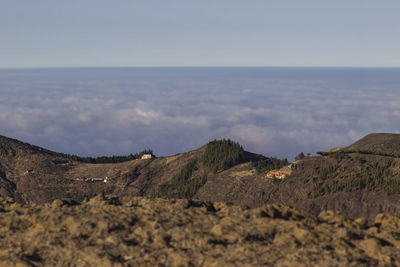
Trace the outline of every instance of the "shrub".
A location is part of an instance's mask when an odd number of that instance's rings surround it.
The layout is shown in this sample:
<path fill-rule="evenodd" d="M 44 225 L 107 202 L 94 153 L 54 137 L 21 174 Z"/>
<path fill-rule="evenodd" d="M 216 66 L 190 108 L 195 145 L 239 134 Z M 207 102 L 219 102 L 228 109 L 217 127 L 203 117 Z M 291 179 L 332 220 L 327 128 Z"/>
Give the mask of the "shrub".
<path fill-rule="evenodd" d="M 302 152 L 300 152 L 295 158 L 296 162 L 297 160 L 301 160 L 305 158 L 306 157 L 304 153 Z"/>

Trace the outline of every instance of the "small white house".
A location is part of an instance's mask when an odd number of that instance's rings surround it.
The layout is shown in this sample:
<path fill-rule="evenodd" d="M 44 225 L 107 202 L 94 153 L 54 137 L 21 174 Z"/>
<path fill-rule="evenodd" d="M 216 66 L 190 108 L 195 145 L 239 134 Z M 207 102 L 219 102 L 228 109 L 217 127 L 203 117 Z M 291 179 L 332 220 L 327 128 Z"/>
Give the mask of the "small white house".
<path fill-rule="evenodd" d="M 151 159 L 153 157 L 152 154 L 143 154 L 141 158 L 142 159 Z"/>

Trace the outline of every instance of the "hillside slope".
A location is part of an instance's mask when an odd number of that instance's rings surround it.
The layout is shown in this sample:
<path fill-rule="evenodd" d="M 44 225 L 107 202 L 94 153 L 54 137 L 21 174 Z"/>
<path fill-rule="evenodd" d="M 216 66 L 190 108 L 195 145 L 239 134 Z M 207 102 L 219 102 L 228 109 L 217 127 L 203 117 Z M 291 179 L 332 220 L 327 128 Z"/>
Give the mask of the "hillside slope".
<path fill-rule="evenodd" d="M 307 157 L 303 160 L 297 162 L 294 166 L 294 170 L 291 176 L 284 180 L 276 182 L 270 192 L 267 203 L 283 203 L 296 207 L 296 208 L 315 215 L 324 210 L 335 210 L 340 212 L 349 218 L 368 217 L 371 221 L 379 212 L 388 212 L 395 215 L 400 216 L 400 208 L 398 204 L 400 200 L 400 159 L 397 158 L 365 154 L 352 153 L 350 154 L 344 154 L 338 157 L 334 154 L 330 156 Z"/>
<path fill-rule="evenodd" d="M 340 212 L 349 218 L 366 217 L 371 221 L 379 213 L 384 212 L 400 216 L 400 158 L 386 155 L 387 150 L 380 150 L 380 153 L 357 153 L 339 150 L 314 157 L 307 157 L 291 164 L 292 174 L 286 179 L 273 179 L 266 176 L 269 169 L 277 169 L 285 165 L 286 161 L 270 158 L 244 151 L 239 144 L 226 140 L 214 141 L 196 150 L 168 157 L 132 160 L 118 163 L 94 164 L 72 160 L 59 154 L 8 138 L 0 138 L 0 196 L 14 198 L 18 202 L 23 204 L 51 202 L 56 199 L 68 199 L 80 202 L 101 194 L 112 194 L 116 196 L 134 196 L 195 199 L 213 202 L 217 201 L 253 207 L 258 207 L 268 203 L 284 203 L 315 216 L 324 210 L 334 210 Z M 387 140 L 392 147 L 396 139 L 385 135 L 372 138 L 375 143 L 370 145 L 365 143 L 370 137 L 362 139 L 354 144 L 352 148 L 373 147 L 382 140 Z M 392 149 L 392 153 L 400 153 L 400 150 Z"/>
<path fill-rule="evenodd" d="M 344 151 L 361 152 L 389 155 L 400 156 L 400 134 L 384 133 L 372 133 L 374 134 L 369 134 L 348 147 L 344 148 Z"/>
<path fill-rule="evenodd" d="M 260 178 L 262 174 L 256 174 L 254 163 L 262 160 L 267 165 L 281 164 L 279 160 L 266 158 L 260 155 L 244 151 L 239 145 L 226 140 L 212 142 L 196 150 L 168 157 L 132 160 L 116 163 L 94 164 L 71 160 L 63 155 L 6 137 L 0 137 L 0 196 L 14 198 L 20 203 L 43 203 L 52 201 L 59 198 L 70 199 L 78 201 L 100 194 L 112 194 L 122 196 L 140 196 L 208 199 L 237 202 L 241 193 L 241 200 L 253 206 L 263 204 L 251 194 L 247 194 L 248 190 L 243 190 L 243 182 L 249 187 L 249 179 Z M 107 176 L 107 183 L 103 182 Z"/>
<path fill-rule="evenodd" d="M 59 198 L 72 199 L 78 201 L 100 194 L 115 193 L 121 195 L 144 195 L 149 187 L 153 184 L 160 183 L 175 175 L 185 163 L 202 150 L 166 158 L 159 158 L 148 160 L 133 160 L 119 163 L 99 164 L 92 164 L 72 160 L 60 154 L 6 137 L 0 137 L 0 178 L 2 182 L 0 186 L 0 195 L 6 197 L 12 197 L 21 203 L 44 203 Z M 105 177 L 109 177 L 108 182 L 104 184 Z"/>

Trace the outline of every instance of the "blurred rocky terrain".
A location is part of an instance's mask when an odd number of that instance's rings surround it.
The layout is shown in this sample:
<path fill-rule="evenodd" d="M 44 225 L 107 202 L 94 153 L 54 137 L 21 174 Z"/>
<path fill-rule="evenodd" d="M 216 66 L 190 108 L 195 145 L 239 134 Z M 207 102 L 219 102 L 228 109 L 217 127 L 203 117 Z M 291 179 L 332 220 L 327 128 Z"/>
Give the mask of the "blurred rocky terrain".
<path fill-rule="evenodd" d="M 400 219 L 390 215 L 378 214 L 372 223 L 367 225 L 365 219 L 350 220 L 330 211 L 324 211 L 315 218 L 283 205 L 269 205 L 251 209 L 245 206 L 233 206 L 218 202 L 214 203 L 186 200 L 149 199 L 138 197 L 122 197 L 98 196 L 80 203 L 69 200 L 56 200 L 51 203 L 35 204 L 25 208 L 10 198 L 0 200 L 0 266 L 263 266 L 400 266 Z"/>

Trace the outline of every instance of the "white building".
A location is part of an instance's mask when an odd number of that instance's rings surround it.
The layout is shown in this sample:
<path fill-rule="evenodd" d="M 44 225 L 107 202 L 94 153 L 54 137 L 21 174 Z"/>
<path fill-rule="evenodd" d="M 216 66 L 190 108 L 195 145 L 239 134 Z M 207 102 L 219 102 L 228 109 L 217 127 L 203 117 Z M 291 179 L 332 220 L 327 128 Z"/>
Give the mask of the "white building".
<path fill-rule="evenodd" d="M 153 157 L 152 154 L 143 154 L 141 158 L 142 159 L 151 159 Z"/>

